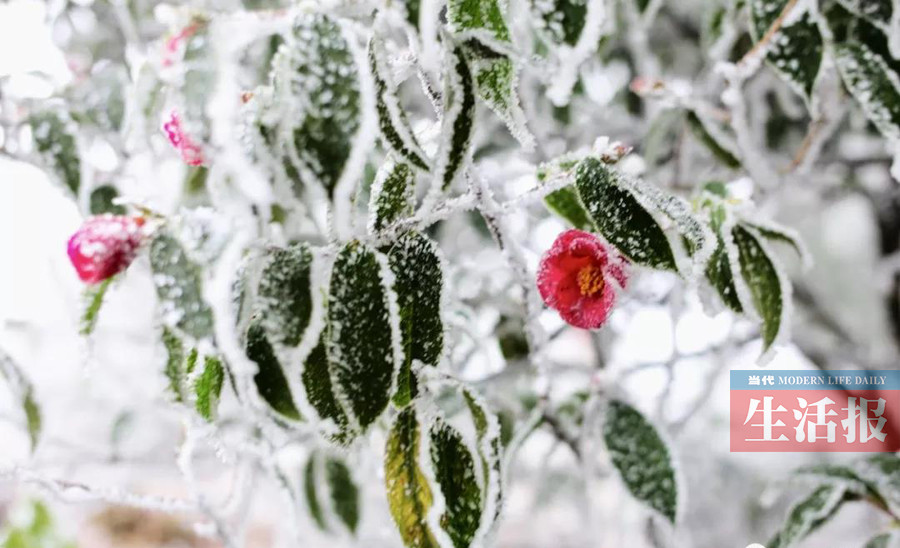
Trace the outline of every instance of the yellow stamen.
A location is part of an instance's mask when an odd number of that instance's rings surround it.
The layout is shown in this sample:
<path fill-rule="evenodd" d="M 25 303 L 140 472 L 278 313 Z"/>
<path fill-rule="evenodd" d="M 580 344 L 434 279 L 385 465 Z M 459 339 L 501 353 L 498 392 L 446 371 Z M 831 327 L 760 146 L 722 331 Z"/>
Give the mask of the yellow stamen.
<path fill-rule="evenodd" d="M 578 272 L 577 277 L 580 293 L 584 296 L 591 296 L 601 291 L 604 286 L 604 280 L 601 270 L 593 265 L 587 265 Z"/>

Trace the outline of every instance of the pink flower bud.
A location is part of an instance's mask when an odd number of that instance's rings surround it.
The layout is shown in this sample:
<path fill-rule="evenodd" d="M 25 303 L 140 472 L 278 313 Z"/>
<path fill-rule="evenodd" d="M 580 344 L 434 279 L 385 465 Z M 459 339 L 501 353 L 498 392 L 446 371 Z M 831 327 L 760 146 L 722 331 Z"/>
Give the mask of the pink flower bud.
<path fill-rule="evenodd" d="M 117 274 L 127 268 L 134 258 L 144 236 L 142 229 L 144 218 L 140 217 L 117 216 L 106 214 L 87 219 L 68 241 L 68 253 L 70 260 L 82 281 L 88 284 L 97 284 Z"/>
<path fill-rule="evenodd" d="M 184 130 L 182 126 L 181 120 L 177 112 L 173 110 L 170 114 L 168 121 L 164 123 L 162 128 L 173 147 L 177 149 L 181 154 L 183 161 L 190 166 L 199 166 L 204 164 L 205 160 L 202 149 Z"/>
<path fill-rule="evenodd" d="M 627 282 L 627 261 L 613 248 L 594 235 L 583 231 L 573 229 L 562 233 L 542 258 L 537 277 L 537 284 L 544 302 L 550 307 L 558 311 L 563 320 L 576 327 L 587 329 L 598 329 L 607 319 L 616 299 L 618 290 L 623 289 Z"/>
<path fill-rule="evenodd" d="M 199 29 L 199 24 L 195 23 L 186 27 L 176 34 L 171 36 L 165 41 L 162 62 L 162 66 L 167 67 L 173 65 L 177 59 L 182 54 L 187 42 Z"/>

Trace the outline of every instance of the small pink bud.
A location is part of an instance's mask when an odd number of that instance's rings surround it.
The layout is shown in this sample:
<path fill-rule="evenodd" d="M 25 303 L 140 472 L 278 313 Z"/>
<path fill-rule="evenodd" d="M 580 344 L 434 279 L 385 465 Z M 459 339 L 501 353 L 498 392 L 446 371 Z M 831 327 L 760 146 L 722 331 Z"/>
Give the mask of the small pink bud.
<path fill-rule="evenodd" d="M 142 229 L 145 221 L 143 217 L 118 216 L 106 214 L 87 219 L 68 241 L 68 255 L 80 279 L 87 284 L 97 284 L 125 270 L 133 260 L 144 236 Z"/>
<path fill-rule="evenodd" d="M 587 329 L 598 329 L 607 319 L 615 302 L 618 290 L 624 288 L 627 282 L 627 261 L 613 248 L 594 235 L 574 228 L 561 234 L 541 260 L 537 277 L 537 284 L 544 302 L 550 307 L 558 311 L 563 320 L 576 327 Z"/>
<path fill-rule="evenodd" d="M 182 54 L 187 42 L 199 29 L 199 25 L 195 23 L 186 27 L 176 34 L 172 35 L 165 41 L 162 61 L 162 65 L 166 67 L 173 65 Z"/>
<path fill-rule="evenodd" d="M 205 164 L 205 159 L 201 148 L 184 130 L 182 126 L 181 120 L 177 112 L 173 110 L 170 114 L 168 121 L 164 123 L 162 128 L 173 147 L 180 151 L 183 161 L 190 166 L 199 166 Z"/>

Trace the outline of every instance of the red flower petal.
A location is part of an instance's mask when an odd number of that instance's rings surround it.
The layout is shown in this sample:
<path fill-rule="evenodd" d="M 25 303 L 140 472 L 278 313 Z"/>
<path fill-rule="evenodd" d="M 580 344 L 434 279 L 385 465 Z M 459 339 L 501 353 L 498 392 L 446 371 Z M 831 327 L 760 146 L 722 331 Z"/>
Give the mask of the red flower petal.
<path fill-rule="evenodd" d="M 183 128 L 181 123 L 181 119 L 176 111 L 172 111 L 167 122 L 164 123 L 162 128 L 173 147 L 180 151 L 183 161 L 190 166 L 196 166 L 203 165 L 205 161 L 202 149 L 190 136 Z"/>
<path fill-rule="evenodd" d="M 605 321 L 614 305 L 617 288 L 624 288 L 627 282 L 627 261 L 614 249 L 594 235 L 580 230 L 568 230 L 560 235 L 542 259 L 536 280 L 540 294 L 547 306 L 556 309 L 564 320 L 574 326 L 589 329 L 599 328 Z"/>
<path fill-rule="evenodd" d="M 144 219 L 123 216 L 103 215 L 88 219 L 68 241 L 67 251 L 71 262 L 82 281 L 89 284 L 95 284 L 103 281 L 124 270 L 132 261 L 143 238 L 141 228 Z"/>

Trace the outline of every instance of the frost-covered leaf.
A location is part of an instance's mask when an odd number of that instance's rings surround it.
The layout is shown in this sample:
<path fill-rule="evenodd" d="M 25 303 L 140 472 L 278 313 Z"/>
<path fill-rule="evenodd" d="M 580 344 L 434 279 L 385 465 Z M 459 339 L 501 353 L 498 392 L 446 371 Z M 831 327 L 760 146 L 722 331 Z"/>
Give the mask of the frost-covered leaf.
<path fill-rule="evenodd" d="M 417 380 L 412 368 L 414 360 L 430 366 L 437 366 L 442 354 L 444 341 L 444 329 L 441 313 L 443 290 L 443 274 L 441 261 L 436 244 L 420 233 L 408 232 L 396 239 L 387 252 L 389 264 L 395 278 L 394 285 L 399 313 L 399 326 L 404 357 L 397 374 L 397 388 L 393 401 L 399 406 L 407 405 L 418 393 Z"/>
<path fill-rule="evenodd" d="M 332 504 L 335 512 L 351 532 L 355 532 L 359 519 L 359 493 L 350 470 L 342 460 L 332 457 L 327 460 L 325 464 L 326 479 L 330 488 Z"/>
<path fill-rule="evenodd" d="M 866 19 L 872 23 L 883 28 L 890 24 L 893 11 L 892 0 L 837 0 L 843 7 L 855 15 Z"/>
<path fill-rule="evenodd" d="M 862 548 L 891 548 L 891 546 L 896 546 L 896 544 L 900 539 L 900 535 L 895 532 L 890 533 L 882 533 L 870 539 Z"/>
<path fill-rule="evenodd" d="M 716 291 L 726 306 L 737 313 L 743 313 L 743 307 L 738 296 L 728 255 L 725 249 L 721 236 L 718 237 L 718 246 L 708 261 L 705 274 L 711 285 Z"/>
<path fill-rule="evenodd" d="M 421 9 L 422 0 L 399 0 L 398 3 L 403 5 L 407 21 L 414 27 L 418 29 L 419 25 L 420 25 Z"/>
<path fill-rule="evenodd" d="M 288 381 L 273 348 L 267 337 L 267 332 L 263 325 L 265 321 L 257 317 L 249 326 L 246 339 L 246 356 L 258 365 L 258 371 L 254 376 L 254 380 L 258 393 L 275 411 L 288 418 L 295 420 L 300 420 L 301 416 L 295 405 Z"/>
<path fill-rule="evenodd" d="M 607 408 L 603 432 L 603 436 L 613 464 L 626 487 L 633 496 L 674 523 L 678 514 L 678 486 L 670 449 L 660 436 L 653 425 L 635 409 L 624 402 L 612 400 Z"/>
<path fill-rule="evenodd" d="M 45 110 L 33 113 L 29 120 L 32 132 L 35 148 L 44 163 L 54 174 L 77 197 L 81 183 L 81 162 L 76 138 L 77 130 L 74 123 L 66 113 L 56 110 Z"/>
<path fill-rule="evenodd" d="M 622 175 L 596 158 L 585 158 L 576 169 L 575 181 L 579 196 L 590 215 L 599 233 L 628 258 L 635 263 L 655 268 L 677 271 L 676 261 L 668 238 L 654 217 L 637 198 L 634 192 Z"/>
<path fill-rule="evenodd" d="M 338 253 L 331 276 L 328 304 L 328 360 L 335 392 L 347 411 L 351 413 L 359 427 L 365 429 L 379 417 L 389 402 L 400 355 L 394 341 L 397 320 L 392 315 L 388 283 L 390 275 L 386 259 L 371 248 L 358 242 L 350 242 Z"/>
<path fill-rule="evenodd" d="M 200 415 L 208 421 L 212 421 L 215 417 L 224 382 L 225 374 L 224 368 L 220 359 L 214 356 L 205 356 L 203 362 L 203 369 L 195 379 L 193 387 L 195 398 L 195 408 Z"/>
<path fill-rule="evenodd" d="M 588 0 L 530 0 L 533 16 L 540 32 L 555 43 L 563 43 L 573 46 L 577 43 L 585 24 Z"/>
<path fill-rule="evenodd" d="M 42 414 L 38 403 L 35 397 L 33 388 L 29 386 L 24 395 L 22 401 L 22 407 L 26 420 L 26 429 L 28 433 L 32 452 L 36 448 L 39 441 L 42 428 Z"/>
<path fill-rule="evenodd" d="M 349 532 L 354 533 L 359 523 L 360 509 L 359 490 L 348 467 L 340 457 L 317 451 L 310 456 L 304 471 L 304 491 L 311 514 L 319 527 L 327 531 L 331 531 L 332 516 L 338 519 Z"/>
<path fill-rule="evenodd" d="M 892 513 L 900 512 L 900 459 L 899 455 L 886 453 L 873 455 L 854 464 L 853 469 L 858 476 L 874 493 Z"/>
<path fill-rule="evenodd" d="M 102 185 L 92 190 L 89 199 L 89 210 L 92 215 L 98 215 L 108 213 L 118 215 L 123 215 L 127 212 L 124 206 L 114 204 L 114 200 L 119 196 L 117 190 L 112 185 Z"/>
<path fill-rule="evenodd" d="M 411 128 L 405 112 L 399 100 L 396 87 L 391 78 L 389 66 L 384 58 L 383 43 L 378 37 L 374 37 L 369 41 L 368 52 L 368 58 L 375 85 L 376 99 L 376 106 L 382 138 L 388 147 L 411 164 L 423 170 L 429 170 L 429 161 L 416 139 Z"/>
<path fill-rule="evenodd" d="M 113 281 L 115 277 L 111 277 L 94 286 L 88 286 L 84 291 L 84 300 L 86 304 L 84 311 L 81 318 L 81 326 L 79 331 L 81 335 L 87 336 L 92 334 L 97 322 L 99 313 L 103 303 L 106 292 Z"/>
<path fill-rule="evenodd" d="M 295 347 L 299 344 L 309 323 L 312 310 L 312 297 L 310 283 L 310 272 L 313 259 L 307 244 L 296 244 L 285 248 L 271 248 L 267 250 L 260 276 L 258 292 L 258 304 L 261 315 L 261 322 L 269 339 L 274 343 Z"/>
<path fill-rule="evenodd" d="M 715 245 L 713 232 L 706 225 L 692 213 L 690 205 L 681 197 L 665 192 L 658 187 L 640 180 L 633 180 L 623 179 L 640 198 L 641 202 L 653 208 L 662 218 L 667 219 L 685 244 L 686 250 L 695 262 L 700 265 L 705 264 Z"/>
<path fill-rule="evenodd" d="M 732 169 L 736 169 L 741 166 L 741 162 L 730 149 L 718 141 L 710 132 L 695 112 L 689 111 L 686 117 L 687 122 L 692 131 L 699 141 L 724 165 Z"/>
<path fill-rule="evenodd" d="M 544 199 L 545 203 L 549 209 L 567 221 L 576 228 L 587 231 L 593 231 L 594 227 L 589 215 L 580 200 L 577 191 L 572 186 L 568 186 L 548 194 Z"/>
<path fill-rule="evenodd" d="M 385 472 L 385 483 L 390 511 L 406 548 L 441 548 L 431 530 L 428 515 L 434 503 L 433 487 L 421 469 L 419 456 L 421 451 L 422 431 L 414 406 L 409 406 L 399 413 L 392 426 L 386 443 L 384 468 Z"/>
<path fill-rule="evenodd" d="M 790 19 L 771 39 L 766 52 L 766 59 L 784 79 L 809 100 L 822 63 L 823 53 L 823 42 L 814 18 L 810 13 L 805 13 L 794 21 Z M 779 17 L 789 0 L 749 0 L 751 32 L 755 40 L 759 40 Z"/>
<path fill-rule="evenodd" d="M 531 149 L 534 139 L 526 127 L 525 118 L 520 105 L 518 94 L 518 74 L 516 65 L 511 58 L 503 53 L 496 51 L 476 40 L 469 40 L 464 47 L 469 60 L 478 96 L 507 126 L 512 135 L 523 147 Z"/>
<path fill-rule="evenodd" d="M 180 243 L 171 235 L 162 231 L 151 241 L 149 255 L 153 278 L 163 315 L 163 320 L 166 325 L 177 328 L 186 334 L 196 339 L 202 339 L 212 335 L 213 325 L 212 311 L 202 297 L 201 269 L 189 259 Z"/>
<path fill-rule="evenodd" d="M 288 119 L 281 120 L 291 135 L 289 157 L 298 164 L 294 167 L 306 184 L 315 183 L 321 185 L 331 196 L 352 153 L 356 135 L 361 126 L 362 105 L 359 76 L 360 67 L 356 65 L 351 46 L 344 37 L 341 27 L 332 17 L 322 14 L 301 14 L 295 21 L 287 43 L 281 46 L 273 61 L 273 81 L 276 97 L 288 97 L 297 102 Z"/>
<path fill-rule="evenodd" d="M 184 392 L 186 369 L 186 362 L 187 358 L 183 344 L 180 338 L 171 330 L 164 326 L 162 333 L 162 339 L 167 355 L 166 363 L 164 369 L 164 373 L 168 381 L 168 386 L 177 402 L 182 402 L 186 399 Z"/>
<path fill-rule="evenodd" d="M 192 132 L 204 138 L 207 132 L 207 118 L 206 107 L 215 89 L 216 72 L 214 55 L 209 33 L 209 26 L 207 21 L 200 17 L 195 17 L 188 28 L 192 29 L 185 38 L 183 58 L 181 62 L 182 74 L 182 80 L 180 88 L 181 96 L 184 106 L 183 114 L 185 122 L 192 128 Z"/>
<path fill-rule="evenodd" d="M 735 283 L 734 274 L 722 232 L 728 212 L 723 204 L 717 199 L 726 197 L 724 186 L 717 183 L 709 183 L 703 189 L 715 196 L 706 200 L 705 211 L 709 217 L 709 222 L 716 241 L 716 247 L 706 265 L 705 275 L 710 284 L 716 291 L 724 304 L 733 311 L 742 314 L 744 310 Z"/>
<path fill-rule="evenodd" d="M 14 397 L 18 399 L 25 419 L 25 428 L 30 440 L 32 453 L 36 447 L 42 430 L 42 414 L 34 393 L 34 388 L 31 382 L 25 375 L 20 366 L 9 356 L 0 349 L 0 376 L 6 380 Z"/>
<path fill-rule="evenodd" d="M 891 71 L 884 59 L 865 45 L 857 42 L 847 42 L 834 45 L 835 60 L 845 84 L 868 118 L 886 138 L 894 140 L 900 139 L 900 81 L 895 73 Z"/>
<path fill-rule="evenodd" d="M 471 156 L 471 142 L 474 130 L 475 118 L 475 90 L 471 69 L 461 46 L 455 44 L 446 53 L 444 83 L 444 111 L 441 124 L 441 141 L 438 149 L 435 173 L 435 179 L 442 190 L 447 191 L 466 169 Z"/>
<path fill-rule="evenodd" d="M 730 256 L 731 266 L 739 265 L 740 275 L 749 290 L 751 302 L 741 302 L 744 308 L 753 307 L 759 315 L 762 322 L 761 332 L 764 353 L 776 342 L 787 328 L 785 314 L 787 310 L 785 299 L 790 297 L 789 283 L 777 264 L 753 229 L 738 225 L 731 229 L 734 247 L 726 245 Z M 735 251 L 738 256 L 733 258 Z"/>
<path fill-rule="evenodd" d="M 341 405 L 338 401 L 334 393 L 324 337 L 306 359 L 302 375 L 302 379 L 308 402 L 315 410 L 321 420 L 331 421 L 335 427 L 328 432 L 333 441 L 340 443 L 348 442 L 351 437 L 348 427 L 349 421 Z"/>
<path fill-rule="evenodd" d="M 501 461 L 502 461 L 502 435 L 500 422 L 496 415 L 492 414 L 481 399 L 469 390 L 464 390 L 463 395 L 472 417 L 477 439 L 479 456 L 481 460 L 485 504 L 482 520 L 482 529 L 486 523 L 489 528 L 494 526 L 499 518 L 502 510 L 503 496 Z"/>
<path fill-rule="evenodd" d="M 415 203 L 415 175 L 409 165 L 403 162 L 394 162 L 389 160 L 379 169 L 371 191 L 370 218 L 370 232 L 374 233 L 383 230 L 397 221 L 412 215 Z"/>
<path fill-rule="evenodd" d="M 510 35 L 500 0 L 449 0 L 447 8 L 447 19 L 454 33 L 476 36 L 488 41 L 509 42 Z"/>
<path fill-rule="evenodd" d="M 781 529 L 766 546 L 770 548 L 790 548 L 832 517 L 845 499 L 847 491 L 845 486 L 838 484 L 826 484 L 818 487 L 811 493 L 792 506 Z"/>
<path fill-rule="evenodd" d="M 806 263 L 810 261 L 809 257 L 809 253 L 800 237 L 798 233 L 786 227 L 771 222 L 758 220 L 744 219 L 743 224 L 750 226 L 760 234 L 766 240 L 786 245 L 792 248 L 796 253 L 798 257 Z"/>
<path fill-rule="evenodd" d="M 430 431 L 430 455 L 435 477 L 445 500 L 446 508 L 440 519 L 441 523 L 453 542 L 454 548 L 468 548 L 472 543 L 481 523 L 482 507 L 482 494 L 476 474 L 474 458 L 460 435 L 454 428 L 439 419 L 432 424 Z"/>

